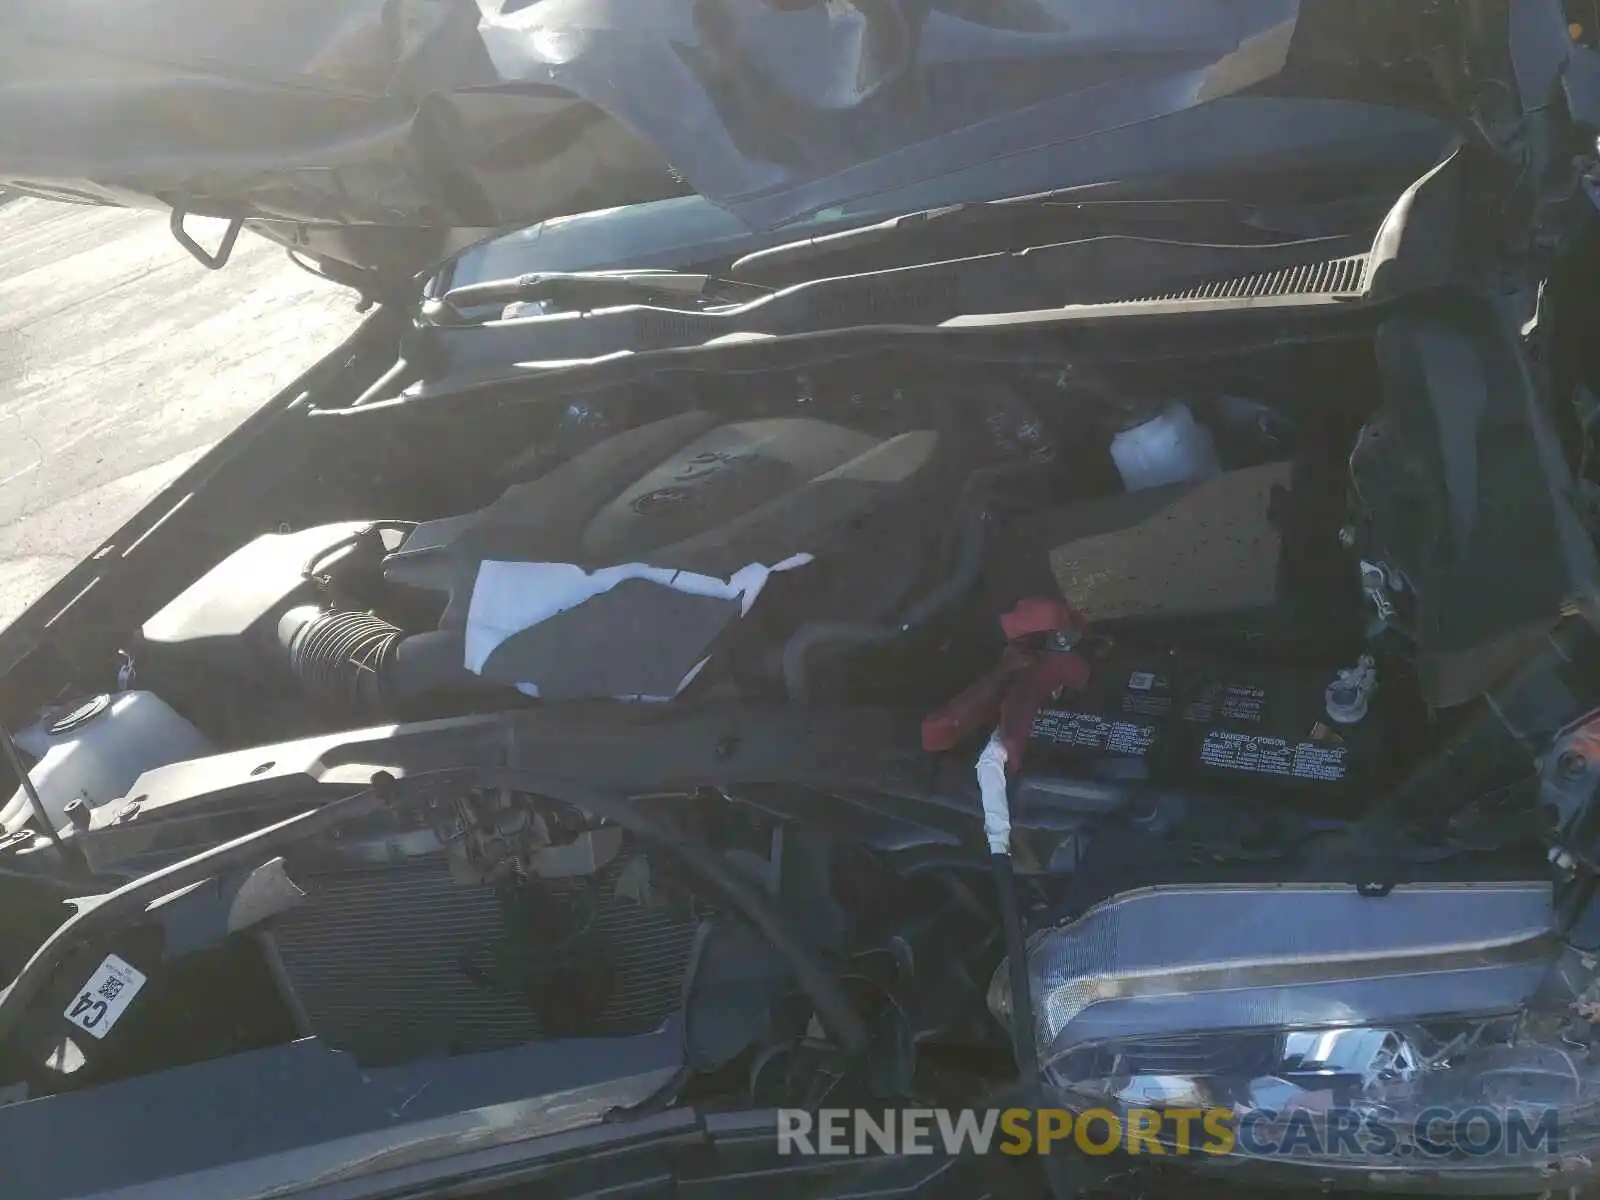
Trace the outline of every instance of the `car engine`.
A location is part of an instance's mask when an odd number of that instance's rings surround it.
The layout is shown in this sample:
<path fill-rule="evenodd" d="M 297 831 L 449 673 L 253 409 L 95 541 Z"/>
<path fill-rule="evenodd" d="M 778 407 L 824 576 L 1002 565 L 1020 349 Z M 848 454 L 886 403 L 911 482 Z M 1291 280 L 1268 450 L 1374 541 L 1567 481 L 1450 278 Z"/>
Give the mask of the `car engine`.
<path fill-rule="evenodd" d="M 129 650 L 145 687 L 212 722 L 219 692 L 280 687 L 341 717 L 408 718 L 514 701 L 511 691 L 546 700 L 676 696 L 683 688 L 791 698 L 909 691 L 904 660 L 874 684 L 867 666 L 937 622 L 946 636 L 965 623 L 967 653 L 985 653 L 992 617 L 1026 594 L 1063 594 L 1106 633 L 1135 629 L 1144 643 L 1338 661 L 1360 643 L 1360 577 L 1334 539 L 1344 507 L 1342 465 L 1308 458 L 1271 428 L 1283 415 L 1234 396 L 1208 401 L 1209 425 L 1184 400 L 1151 395 L 1083 430 L 1042 414 L 1072 397 L 985 381 L 956 405 L 896 388 L 888 397 L 796 398 L 777 416 L 770 401 L 752 416 L 696 406 L 615 431 L 601 404 L 576 405 L 551 436 L 578 444 L 555 462 L 545 440 L 492 466 L 498 494 L 472 511 L 420 520 L 377 515 L 263 534 L 237 549 L 145 622 Z M 532 586 L 548 596 L 518 617 L 504 591 Z"/>
<path fill-rule="evenodd" d="M 812 370 L 682 378 L 529 404 L 500 395 L 448 416 L 426 406 L 328 414 L 326 443 L 285 482 L 281 507 L 128 632 L 112 681 L 64 695 L 14 736 L 29 777 L 0 815 L 27 853 L 69 853 L 110 890 L 294 821 L 327 821 L 268 862 L 168 896 L 113 939 L 84 943 L 20 1032 L 10 1072 L 37 1095 L 310 1036 L 375 1070 L 536 1044 L 624 1044 L 680 1024 L 690 1087 L 750 1104 L 816 1104 L 820 1095 L 906 1094 L 922 1063 L 997 1080 L 1009 1069 L 995 974 L 1005 946 L 983 884 L 974 757 L 991 730 L 1012 732 L 1011 846 L 1026 927 L 1049 928 L 1140 887 L 1208 886 L 1346 873 L 1447 882 L 1486 868 L 1519 880 L 1544 863 L 1536 826 L 1521 824 L 1538 791 L 1520 735 L 1555 711 L 1513 691 L 1444 717 L 1416 658 L 1417 575 L 1373 543 L 1357 448 L 1377 420 L 1378 363 L 1344 343 L 1105 371 L 847 361 Z M 817 1032 L 841 1016 L 797 995 L 790 963 L 748 920 L 752 903 L 837 967 L 881 1054 L 845 1068 Z M 125 1010 L 75 989 L 108 951 L 152 998 Z M 1363 839 L 1376 799 L 1411 790 L 1416 799 L 1375 858 Z M 982 701 L 984 684 L 1021 663 L 1032 688 L 1020 716 Z M 1415 764 L 1455 736 L 1445 775 L 1418 785 Z M 1568 668 L 1593 653 L 1581 638 L 1561 645 Z M 1419 937 L 1451 936 L 1431 908 Z"/>
<path fill-rule="evenodd" d="M 845 562 L 897 518 L 905 531 L 910 506 L 927 502 L 939 436 L 931 429 L 882 436 L 807 417 L 724 422 L 712 413 L 691 410 L 608 437 L 544 474 L 511 484 L 491 503 L 475 512 L 418 523 L 370 520 L 262 536 L 226 559 L 143 627 L 137 659 L 167 693 L 225 675 L 241 683 L 288 672 L 311 698 L 350 711 L 379 715 L 436 705 L 445 697 L 526 684 L 545 699 L 671 694 L 737 615 L 732 597 L 673 589 L 661 579 L 635 574 L 497 645 L 474 673 L 465 668 L 475 587 L 486 563 L 557 563 L 590 572 L 646 563 L 651 572 L 728 579 L 750 564 L 777 563 L 801 554 Z M 848 583 L 807 596 L 821 614 L 856 601 Z M 409 632 L 373 610 L 437 614 L 426 629 Z M 537 466 L 520 458 L 501 466 L 501 476 L 515 480 Z"/>

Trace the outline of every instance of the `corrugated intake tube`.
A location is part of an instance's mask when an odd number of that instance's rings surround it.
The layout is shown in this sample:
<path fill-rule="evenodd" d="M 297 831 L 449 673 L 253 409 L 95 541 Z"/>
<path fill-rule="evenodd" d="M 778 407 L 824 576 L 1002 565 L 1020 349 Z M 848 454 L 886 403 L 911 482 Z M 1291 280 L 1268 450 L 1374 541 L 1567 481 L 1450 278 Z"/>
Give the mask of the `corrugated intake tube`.
<path fill-rule="evenodd" d="M 395 659 L 403 630 L 369 613 L 354 611 L 325 611 L 309 606 L 292 609 L 279 622 L 279 640 L 288 654 L 289 668 L 311 696 L 335 706 L 377 713 L 384 708 L 384 675 Z"/>

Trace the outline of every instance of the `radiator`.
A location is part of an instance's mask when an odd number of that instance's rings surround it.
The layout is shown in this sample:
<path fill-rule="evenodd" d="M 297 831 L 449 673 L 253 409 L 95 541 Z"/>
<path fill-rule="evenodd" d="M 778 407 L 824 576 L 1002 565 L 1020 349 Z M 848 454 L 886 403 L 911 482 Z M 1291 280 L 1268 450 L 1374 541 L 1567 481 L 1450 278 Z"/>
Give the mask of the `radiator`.
<path fill-rule="evenodd" d="M 462 956 L 506 936 L 507 921 L 495 888 L 455 882 L 441 854 L 401 864 L 294 876 L 309 895 L 306 904 L 276 919 L 272 932 L 288 984 L 316 1036 L 373 1066 L 502 1048 L 545 1037 L 536 1005 L 513 989 L 486 986 L 461 967 Z M 604 1003 L 582 1031 L 593 1036 L 615 1036 L 650 1031 L 680 1005 L 696 920 L 663 908 L 646 908 L 612 893 L 619 864 L 599 873 L 598 905 L 589 935 L 606 947 L 611 979 Z M 583 881 L 558 881 L 553 889 L 579 889 Z"/>

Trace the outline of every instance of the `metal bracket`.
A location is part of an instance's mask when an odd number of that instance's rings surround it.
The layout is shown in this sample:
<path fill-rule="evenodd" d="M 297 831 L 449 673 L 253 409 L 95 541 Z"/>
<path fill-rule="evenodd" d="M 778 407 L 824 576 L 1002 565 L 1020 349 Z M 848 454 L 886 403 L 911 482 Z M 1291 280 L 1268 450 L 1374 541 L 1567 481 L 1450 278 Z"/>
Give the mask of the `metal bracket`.
<path fill-rule="evenodd" d="M 172 212 L 169 227 L 172 236 L 194 259 L 209 270 L 220 270 L 229 260 L 244 223 L 243 218 L 234 218 L 229 223 L 216 250 L 212 252 L 205 249 L 185 230 L 185 222 L 189 212 L 175 207 Z"/>

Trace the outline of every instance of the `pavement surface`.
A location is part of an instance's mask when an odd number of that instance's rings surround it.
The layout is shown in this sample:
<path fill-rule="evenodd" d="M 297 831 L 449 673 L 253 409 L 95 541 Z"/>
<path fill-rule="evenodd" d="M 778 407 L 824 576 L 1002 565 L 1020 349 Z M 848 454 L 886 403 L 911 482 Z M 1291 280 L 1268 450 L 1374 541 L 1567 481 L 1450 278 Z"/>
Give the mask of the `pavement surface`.
<path fill-rule="evenodd" d="M 8 623 L 148 500 L 250 413 L 343 339 L 358 322 L 353 295 L 292 267 L 281 248 L 245 233 L 224 271 L 206 271 L 173 241 L 161 214 L 60 205 L 28 198 L 0 199 L 0 625 Z M 216 240 L 196 227 L 202 245 Z"/>

